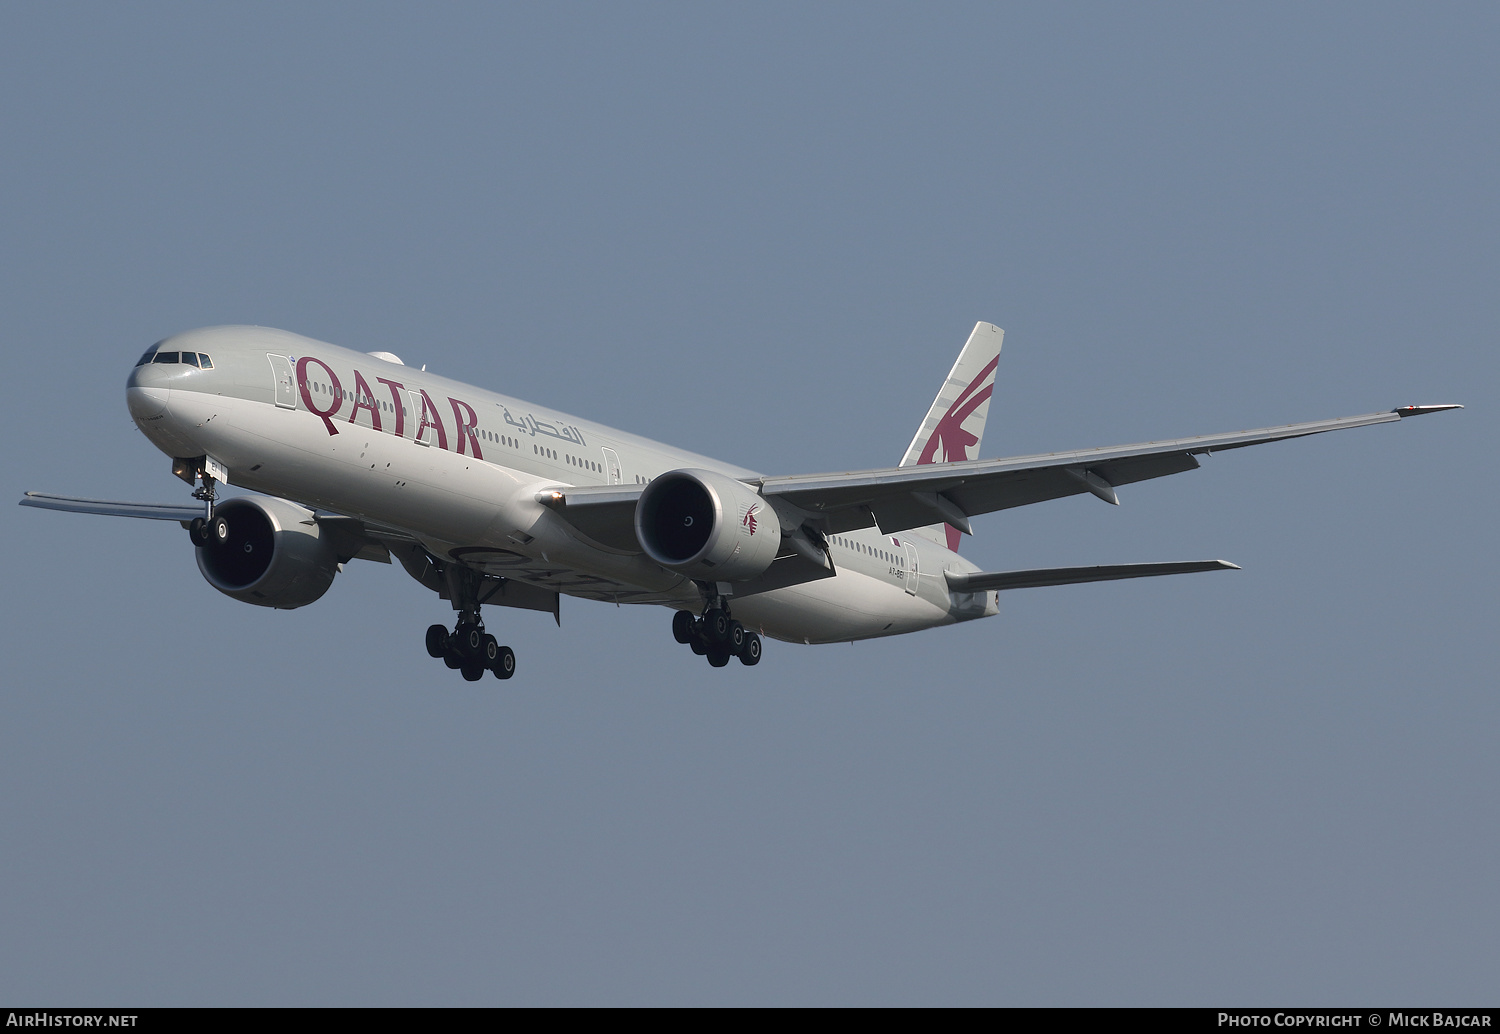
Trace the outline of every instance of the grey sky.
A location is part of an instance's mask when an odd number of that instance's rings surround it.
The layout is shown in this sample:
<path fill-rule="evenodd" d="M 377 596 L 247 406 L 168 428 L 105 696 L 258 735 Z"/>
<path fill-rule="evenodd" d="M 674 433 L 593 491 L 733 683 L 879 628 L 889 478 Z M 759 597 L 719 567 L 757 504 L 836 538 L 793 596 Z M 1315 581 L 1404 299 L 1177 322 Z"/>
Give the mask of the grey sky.
<path fill-rule="evenodd" d="M 0 1001 L 63 1004 L 993 1003 L 998 1004 L 1494 1004 L 1497 949 L 1496 559 L 1497 29 L 1494 5 L 284 5 L 11 4 L 0 9 L 0 328 L 11 377 L 0 698 Z M 760 667 L 712 670 L 671 641 L 668 613 L 565 601 L 561 631 L 544 615 L 492 611 L 489 625 L 519 653 L 516 680 L 468 685 L 424 655 L 422 629 L 449 612 L 397 568 L 355 563 L 312 608 L 281 614 L 233 603 L 203 582 L 179 528 L 19 509 L 22 489 L 161 502 L 186 496 L 123 407 L 127 367 L 151 341 L 201 324 L 255 322 L 374 351 L 762 470 L 791 473 L 895 463 L 975 320 L 1007 329 L 983 456 L 1111 444 L 1456 400 L 1465 412 L 1215 456 L 1200 471 L 1124 490 L 1118 509 L 1085 496 L 980 519 L 964 552 L 988 568 L 1225 557 L 1243 572 L 1006 593 L 998 620 L 850 647 L 768 646 Z"/>

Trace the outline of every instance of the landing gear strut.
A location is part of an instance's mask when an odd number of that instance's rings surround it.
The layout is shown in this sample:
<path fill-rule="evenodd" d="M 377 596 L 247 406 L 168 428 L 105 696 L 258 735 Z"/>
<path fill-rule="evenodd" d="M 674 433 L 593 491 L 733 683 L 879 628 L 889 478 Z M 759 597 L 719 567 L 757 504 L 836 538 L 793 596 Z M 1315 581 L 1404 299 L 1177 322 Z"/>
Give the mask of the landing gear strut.
<path fill-rule="evenodd" d="M 732 657 L 738 657 L 743 665 L 752 666 L 759 662 L 762 650 L 759 634 L 748 630 L 730 616 L 727 598 L 715 594 L 708 597 L 708 605 L 702 617 L 695 619 L 689 611 L 679 611 L 674 614 L 672 625 L 674 638 L 678 642 L 689 646 L 695 654 L 706 657 L 712 667 L 725 667 Z"/>
<path fill-rule="evenodd" d="M 479 681 L 487 670 L 502 680 L 511 678 L 515 670 L 515 654 L 509 646 L 500 645 L 494 636 L 485 632 L 478 597 L 479 580 L 475 573 L 457 564 L 446 564 L 443 570 L 450 598 L 460 615 L 452 632 L 440 624 L 431 625 L 426 631 L 426 649 L 431 657 L 443 660 L 449 668 L 459 670 L 466 681 Z"/>
<path fill-rule="evenodd" d="M 202 486 L 194 489 L 192 496 L 204 502 L 205 511 L 203 516 L 194 518 L 188 523 L 188 530 L 194 546 L 203 547 L 227 542 L 229 535 L 229 528 L 224 518 L 215 516 L 216 490 L 216 479 L 201 468 L 197 471 L 202 477 Z M 180 475 L 187 479 L 189 475 Z"/>

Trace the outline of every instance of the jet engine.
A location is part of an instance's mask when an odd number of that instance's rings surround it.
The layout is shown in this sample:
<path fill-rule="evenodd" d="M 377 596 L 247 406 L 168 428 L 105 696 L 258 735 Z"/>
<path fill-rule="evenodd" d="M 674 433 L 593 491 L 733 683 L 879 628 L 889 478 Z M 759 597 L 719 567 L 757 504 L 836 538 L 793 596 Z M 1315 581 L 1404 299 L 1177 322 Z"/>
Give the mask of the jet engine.
<path fill-rule="evenodd" d="M 216 589 L 241 602 L 280 609 L 294 609 L 316 601 L 328 590 L 338 569 L 338 556 L 307 508 L 275 497 L 248 496 L 231 498 L 218 505 L 206 534 L 207 544 L 196 548 L 197 563 L 205 579 Z"/>
<path fill-rule="evenodd" d="M 777 555 L 781 540 L 780 523 L 775 509 L 749 486 L 726 476 L 702 469 L 684 468 L 659 475 L 644 489 L 636 507 L 635 524 L 637 539 L 648 556 L 663 566 L 695 578 L 713 581 L 743 581 L 764 573 Z"/>

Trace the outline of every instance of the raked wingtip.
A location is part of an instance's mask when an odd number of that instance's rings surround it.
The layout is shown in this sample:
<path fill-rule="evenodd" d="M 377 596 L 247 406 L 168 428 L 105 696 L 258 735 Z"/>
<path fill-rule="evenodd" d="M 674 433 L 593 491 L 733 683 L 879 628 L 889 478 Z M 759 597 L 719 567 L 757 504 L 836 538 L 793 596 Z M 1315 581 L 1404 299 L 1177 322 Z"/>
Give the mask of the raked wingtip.
<path fill-rule="evenodd" d="M 1462 409 L 1464 405 L 1456 404 L 1441 404 L 1437 405 L 1412 405 L 1394 408 L 1393 412 L 1404 418 L 1419 415 L 1450 410 Z"/>

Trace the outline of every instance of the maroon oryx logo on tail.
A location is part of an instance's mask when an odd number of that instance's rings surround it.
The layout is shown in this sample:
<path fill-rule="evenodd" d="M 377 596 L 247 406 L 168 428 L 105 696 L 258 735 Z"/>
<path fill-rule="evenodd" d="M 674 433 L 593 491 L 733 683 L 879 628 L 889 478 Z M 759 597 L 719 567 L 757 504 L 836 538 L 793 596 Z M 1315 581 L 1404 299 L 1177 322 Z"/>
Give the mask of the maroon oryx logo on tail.
<path fill-rule="evenodd" d="M 993 389 L 993 379 L 998 363 L 998 354 L 980 372 L 954 401 L 945 414 L 938 422 L 918 459 L 917 464 L 961 461 L 969 459 L 968 450 L 979 443 L 978 437 L 963 428 L 964 422 L 982 405 L 990 399 Z M 960 531 L 951 525 L 944 525 L 948 549 L 957 552 L 960 542 Z M 941 447 L 941 460 L 937 455 Z"/>

